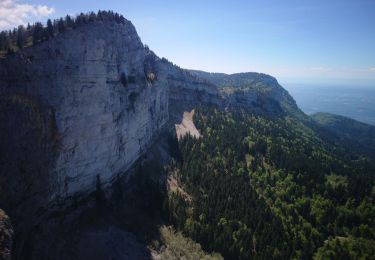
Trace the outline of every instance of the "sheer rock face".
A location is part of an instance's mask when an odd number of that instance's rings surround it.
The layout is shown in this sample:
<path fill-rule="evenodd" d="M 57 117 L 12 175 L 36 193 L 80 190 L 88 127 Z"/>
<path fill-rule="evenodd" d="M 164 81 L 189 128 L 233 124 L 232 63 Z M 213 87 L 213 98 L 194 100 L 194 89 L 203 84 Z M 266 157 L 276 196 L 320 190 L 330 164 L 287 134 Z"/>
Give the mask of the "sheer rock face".
<path fill-rule="evenodd" d="M 30 178 L 42 184 L 48 177 L 49 183 L 45 183 L 43 196 L 48 198 L 63 197 L 94 188 L 97 174 L 103 182 L 110 181 L 116 174 L 127 170 L 151 142 L 153 138 L 168 120 L 168 89 L 166 85 L 151 82 L 147 77 L 145 70 L 145 60 L 146 52 L 131 22 L 122 25 L 111 22 L 95 22 L 58 35 L 53 39 L 23 50 L 5 60 L 0 61 L 0 92 L 1 96 L 0 115 L 1 123 L 6 122 L 1 134 L 12 138 L 19 146 L 0 166 L 1 173 L 11 178 L 0 179 L 0 190 L 6 189 L 7 184 L 18 189 L 23 178 Z M 41 187 L 34 188 L 38 184 L 30 183 L 29 187 L 22 190 L 26 198 L 28 192 L 41 192 Z M 12 144 L 2 139 L 1 155 L 9 153 Z M 44 169 L 46 164 L 37 164 L 38 160 L 44 161 L 48 158 L 48 169 Z M 42 146 L 47 143 L 54 144 L 48 149 Z M 35 169 L 29 169 L 35 163 Z M 19 176 L 17 183 L 14 176 Z"/>
<path fill-rule="evenodd" d="M 38 204 L 43 205 L 56 198 L 63 198 L 94 189 L 98 174 L 102 183 L 111 181 L 117 174 L 125 172 L 150 145 L 161 129 L 182 119 L 183 111 L 190 110 L 202 103 L 211 102 L 218 105 L 221 101 L 216 87 L 194 77 L 190 73 L 175 66 L 164 59 L 159 59 L 155 54 L 144 47 L 132 24 L 126 20 L 125 24 L 118 24 L 114 22 L 93 22 L 62 33 L 50 40 L 22 50 L 0 61 L 0 120 L 2 124 L 0 146 L 0 191 L 4 191 L 0 199 L 0 203 L 6 209 L 11 208 L 14 212 L 14 205 L 33 204 L 32 209 L 36 210 Z"/>
<path fill-rule="evenodd" d="M 0 259 L 9 260 L 11 259 L 12 241 L 14 232 L 9 218 L 4 211 L 0 209 Z"/>
<path fill-rule="evenodd" d="M 239 105 L 247 108 L 251 107 L 255 94 L 249 92 L 247 96 L 241 95 L 229 95 L 219 91 L 215 83 L 191 72 L 180 68 L 163 59 L 159 59 L 153 52 L 144 47 L 134 27 L 129 21 L 119 24 L 108 21 L 102 22 L 96 21 L 62 33 L 52 39 L 22 50 L 0 61 L 0 121 L 2 125 L 0 129 L 0 193 L 0 205 L 9 212 L 16 223 L 22 223 L 15 218 L 21 216 L 33 215 L 38 208 L 57 198 L 64 198 L 94 190 L 98 174 L 102 183 L 110 182 L 117 174 L 124 173 L 149 147 L 162 129 L 174 129 L 175 125 L 182 122 L 184 111 L 190 111 L 202 105 L 212 104 L 222 108 Z"/>
<path fill-rule="evenodd" d="M 212 84 L 205 80 L 191 74 L 188 70 L 182 69 L 166 60 L 167 59 L 160 59 L 152 52 L 148 52 L 146 59 L 146 63 L 150 65 L 157 74 L 157 83 L 164 86 L 168 86 L 168 111 L 169 117 L 168 126 L 174 129 L 174 123 L 181 123 L 184 111 L 190 111 L 193 109 L 203 105 L 213 105 L 222 107 L 225 106 L 225 102 L 224 98 L 219 91 L 216 85 Z"/>

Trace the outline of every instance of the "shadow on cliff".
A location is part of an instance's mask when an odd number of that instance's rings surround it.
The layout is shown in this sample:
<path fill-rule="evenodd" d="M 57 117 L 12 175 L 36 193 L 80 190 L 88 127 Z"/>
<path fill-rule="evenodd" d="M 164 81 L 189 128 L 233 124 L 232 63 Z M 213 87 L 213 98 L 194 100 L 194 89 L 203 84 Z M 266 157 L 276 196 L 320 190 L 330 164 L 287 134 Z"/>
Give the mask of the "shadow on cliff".
<path fill-rule="evenodd" d="M 166 176 L 164 168 L 174 150 L 171 146 L 175 145 L 176 140 L 168 134 L 163 134 L 155 143 L 135 164 L 126 174 L 118 175 L 110 186 L 101 183 L 100 175 L 97 176 L 96 189 L 89 195 L 72 197 L 67 201 L 52 204 L 40 212 L 39 221 L 29 232 L 22 234 L 16 239 L 14 248 L 13 259 L 150 259 L 157 255 L 158 248 L 149 248 L 153 244 L 162 244 L 162 239 L 160 233 L 160 227 L 167 224 L 163 207 L 166 194 Z"/>

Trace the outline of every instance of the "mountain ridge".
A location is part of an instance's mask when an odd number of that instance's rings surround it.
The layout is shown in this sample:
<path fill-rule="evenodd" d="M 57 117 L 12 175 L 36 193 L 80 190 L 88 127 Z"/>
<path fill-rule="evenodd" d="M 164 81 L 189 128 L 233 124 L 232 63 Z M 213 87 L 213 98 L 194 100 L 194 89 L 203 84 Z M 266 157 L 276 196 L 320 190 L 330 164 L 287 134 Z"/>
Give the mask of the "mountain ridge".
<path fill-rule="evenodd" d="M 13 106 L 16 113 L 23 115 L 31 110 L 35 112 L 35 118 L 40 118 L 39 138 L 46 138 L 50 141 L 40 141 L 40 157 L 46 152 L 45 142 L 53 144 L 49 149 L 48 164 L 51 169 L 42 171 L 52 182 L 51 191 L 56 190 L 44 197 L 48 198 L 68 196 L 95 186 L 96 176 L 100 175 L 101 181 L 105 183 L 118 173 L 126 171 L 130 166 L 149 145 L 160 130 L 168 123 L 172 125 L 182 119 L 183 113 L 203 104 L 212 104 L 224 108 L 233 106 L 271 115 L 281 114 L 283 110 L 279 103 L 281 86 L 273 86 L 269 96 L 252 91 L 231 94 L 220 92 L 216 85 L 193 75 L 190 71 L 182 69 L 159 57 L 143 45 L 133 25 L 126 18 L 120 23 L 104 19 L 81 24 L 73 29 L 67 29 L 51 38 L 40 42 L 33 46 L 21 49 L 5 58 L 0 60 L 0 89 L 4 106 Z M 8 111 L 1 120 L 9 122 L 2 131 L 7 136 L 17 136 L 12 132 L 18 122 L 10 120 Z M 19 175 L 12 172 L 13 166 L 8 163 L 17 160 L 8 155 L 5 165 L 11 167 L 3 170 L 13 176 Z M 30 147 L 30 140 L 26 138 L 24 132 L 17 137 Z M 13 155 L 25 154 L 20 148 Z M 35 165 L 36 168 L 43 168 L 45 163 Z M 25 165 L 32 165 L 25 156 Z M 24 111 L 18 111 L 20 105 L 25 107 Z M 2 147 L 10 147 L 6 142 Z M 126 157 L 121 156 L 126 151 Z"/>

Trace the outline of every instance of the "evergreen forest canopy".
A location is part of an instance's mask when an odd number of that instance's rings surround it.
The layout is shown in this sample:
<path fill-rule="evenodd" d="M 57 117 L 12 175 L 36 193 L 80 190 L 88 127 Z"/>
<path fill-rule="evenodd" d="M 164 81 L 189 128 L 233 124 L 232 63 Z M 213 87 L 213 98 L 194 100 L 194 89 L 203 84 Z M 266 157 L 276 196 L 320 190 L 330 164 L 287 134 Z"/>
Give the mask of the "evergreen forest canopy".
<path fill-rule="evenodd" d="M 97 13 L 91 12 L 85 14 L 82 13 L 74 17 L 68 15 L 63 18 L 52 20 L 48 19 L 45 26 L 41 22 L 37 22 L 31 25 L 29 23 L 26 27 L 22 25 L 18 26 L 19 27 L 12 30 L 4 31 L 0 31 L 0 56 L 4 56 L 6 54 L 11 54 L 20 49 L 32 46 L 44 41 L 48 40 L 63 32 L 70 29 L 74 29 L 82 25 L 97 21 L 113 21 L 117 23 L 125 23 L 127 20 L 121 15 L 112 11 L 103 11 L 99 10 Z"/>
<path fill-rule="evenodd" d="M 179 151 L 175 163 L 170 166 L 170 171 L 175 173 L 184 190 L 191 198 L 180 192 L 171 193 L 165 204 L 170 219 L 176 227 L 201 244 L 205 250 L 220 252 L 225 259 L 341 259 L 373 259 L 375 247 L 375 178 L 374 173 L 375 167 L 373 158 L 351 152 L 341 146 L 326 141 L 326 137 L 318 134 L 299 120 L 289 116 L 282 118 L 269 118 L 242 111 L 225 112 L 214 108 L 202 108 L 195 113 L 194 122 L 204 138 L 197 139 L 187 136 L 178 142 Z"/>

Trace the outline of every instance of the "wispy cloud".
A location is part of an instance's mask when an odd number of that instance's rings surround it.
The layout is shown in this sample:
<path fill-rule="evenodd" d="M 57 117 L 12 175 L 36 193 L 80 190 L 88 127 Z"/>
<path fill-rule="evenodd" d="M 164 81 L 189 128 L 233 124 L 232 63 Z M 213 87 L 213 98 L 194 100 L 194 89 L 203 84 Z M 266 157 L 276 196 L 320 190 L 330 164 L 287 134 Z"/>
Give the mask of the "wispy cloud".
<path fill-rule="evenodd" d="M 25 24 L 27 19 L 34 18 L 45 17 L 54 13 L 55 9 L 51 7 L 44 5 L 38 5 L 22 4 L 15 0 L 0 0 L 0 30 L 6 29 L 10 29 L 21 24 Z"/>
<path fill-rule="evenodd" d="M 375 72 L 375 67 L 371 67 L 373 68 L 369 68 L 370 71 Z"/>

